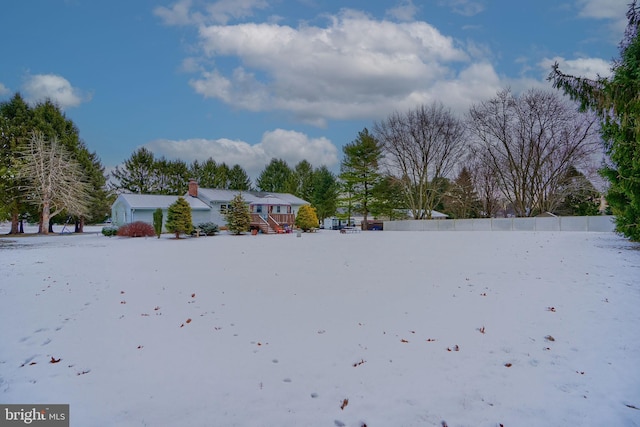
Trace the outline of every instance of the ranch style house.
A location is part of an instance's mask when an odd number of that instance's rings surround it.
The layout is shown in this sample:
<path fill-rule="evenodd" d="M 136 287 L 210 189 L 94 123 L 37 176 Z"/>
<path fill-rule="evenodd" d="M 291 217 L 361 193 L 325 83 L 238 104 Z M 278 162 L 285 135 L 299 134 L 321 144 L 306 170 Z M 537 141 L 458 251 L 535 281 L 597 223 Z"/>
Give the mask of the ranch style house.
<path fill-rule="evenodd" d="M 190 180 L 188 192 L 183 196 L 192 208 L 192 223 L 196 226 L 201 223 L 212 222 L 221 226 L 226 224 L 225 213 L 234 197 L 239 193 L 248 204 L 251 216 L 251 228 L 260 230 L 266 234 L 280 233 L 291 230 L 294 226 L 295 218 L 300 207 L 310 203 L 289 193 L 271 193 L 263 192 L 200 188 L 195 180 Z M 127 193 L 119 195 L 111 207 L 111 219 L 114 226 L 140 221 L 153 224 L 153 211 L 159 208 L 163 210 L 163 231 L 167 216 L 167 210 L 170 205 L 176 202 L 179 196 L 138 194 Z"/>

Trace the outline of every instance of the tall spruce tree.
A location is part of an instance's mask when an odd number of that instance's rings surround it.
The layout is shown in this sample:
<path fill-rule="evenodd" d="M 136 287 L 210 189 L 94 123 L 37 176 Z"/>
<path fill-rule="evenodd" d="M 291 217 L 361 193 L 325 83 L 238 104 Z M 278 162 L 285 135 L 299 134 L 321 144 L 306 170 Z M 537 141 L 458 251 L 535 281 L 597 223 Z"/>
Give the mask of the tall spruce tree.
<path fill-rule="evenodd" d="M 193 230 L 192 218 L 190 205 L 183 197 L 179 197 L 177 201 L 170 205 L 167 211 L 167 219 L 165 226 L 168 231 L 175 234 L 175 238 L 179 238 L 181 234 L 190 234 Z"/>
<path fill-rule="evenodd" d="M 27 208 L 26 200 L 21 188 L 25 184 L 18 179 L 18 168 L 19 152 L 24 149 L 32 131 L 33 113 L 20 94 L 16 93 L 9 101 L 0 103 L 0 220 L 7 219 L 11 221 L 10 234 L 17 234 L 21 231 L 19 227 L 20 215 L 24 213 Z"/>
<path fill-rule="evenodd" d="M 127 192 L 143 194 L 149 194 L 153 193 L 155 186 L 155 158 L 153 153 L 147 149 L 142 147 L 137 150 L 120 166 L 116 166 L 112 174 L 117 181 L 114 185 L 117 190 L 123 190 Z"/>
<path fill-rule="evenodd" d="M 563 74 L 556 62 L 549 77 L 555 87 L 579 102 L 584 110 L 593 110 L 601 120 L 602 136 L 605 142 L 605 148 L 611 160 L 600 172 L 608 180 L 610 185 L 606 198 L 615 216 L 616 230 L 632 240 L 640 242 L 640 96 L 640 40 L 639 36 L 640 10 L 637 1 L 632 0 L 627 13 L 628 23 L 623 39 L 619 46 L 621 58 L 613 63 L 611 77 L 600 77 L 595 80 Z"/>
<path fill-rule="evenodd" d="M 249 208 L 241 193 L 238 193 L 233 199 L 227 209 L 225 216 L 228 230 L 233 234 L 239 235 L 245 232 L 249 231 L 251 223 L 251 215 L 249 211 Z"/>
<path fill-rule="evenodd" d="M 370 209 L 369 205 L 372 199 L 372 190 L 382 177 L 379 171 L 379 163 L 382 157 L 382 146 L 370 132 L 365 127 L 358 135 L 357 139 L 343 147 L 344 156 L 341 165 L 341 171 L 340 178 L 350 190 L 351 196 L 353 203 L 357 204 L 364 217 L 363 229 L 367 229 L 368 216 Z"/>
<path fill-rule="evenodd" d="M 336 213 L 339 193 L 339 184 L 333 173 L 325 166 L 322 166 L 313 171 L 313 190 L 310 201 L 312 205 L 316 210 L 317 216 L 322 223 L 325 218 L 330 217 Z"/>
<path fill-rule="evenodd" d="M 283 193 L 288 191 L 291 180 L 292 171 L 284 160 L 273 158 L 271 161 L 260 174 L 256 183 L 260 191 L 269 192 L 274 192 Z"/>
<path fill-rule="evenodd" d="M 239 165 L 235 164 L 229 171 L 228 176 L 228 189 L 232 190 L 243 191 L 249 191 L 251 188 L 251 181 L 245 170 Z"/>

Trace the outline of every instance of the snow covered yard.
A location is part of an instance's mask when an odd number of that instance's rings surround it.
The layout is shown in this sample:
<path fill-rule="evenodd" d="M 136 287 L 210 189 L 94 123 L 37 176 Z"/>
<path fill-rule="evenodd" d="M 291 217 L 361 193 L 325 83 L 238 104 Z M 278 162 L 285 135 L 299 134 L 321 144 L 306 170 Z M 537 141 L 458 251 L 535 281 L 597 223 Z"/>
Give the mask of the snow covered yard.
<path fill-rule="evenodd" d="M 2 325 L 0 352 L 0 403 L 70 403 L 71 426 L 325 426 L 329 427 L 464 426 L 637 426 L 640 418 L 640 247 L 610 233 L 492 232 L 370 232 L 344 235 L 330 230 L 311 234 L 262 236 L 220 236 L 179 240 L 108 238 L 94 234 L 0 239 L 0 318 Z"/>

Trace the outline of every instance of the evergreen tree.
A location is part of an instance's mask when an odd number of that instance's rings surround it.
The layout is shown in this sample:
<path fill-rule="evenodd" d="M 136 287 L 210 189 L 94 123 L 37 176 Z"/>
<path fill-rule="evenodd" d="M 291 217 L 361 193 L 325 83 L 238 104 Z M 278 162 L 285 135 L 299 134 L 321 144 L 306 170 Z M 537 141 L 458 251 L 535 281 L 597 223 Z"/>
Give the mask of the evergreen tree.
<path fill-rule="evenodd" d="M 318 223 L 319 224 L 315 209 L 310 205 L 302 205 L 299 209 L 295 221 L 295 225 L 305 231 L 318 227 Z"/>
<path fill-rule="evenodd" d="M 225 216 L 228 230 L 233 234 L 239 235 L 250 230 L 251 216 L 248 205 L 243 198 L 241 193 L 238 193 L 233 199 L 227 209 Z"/>
<path fill-rule="evenodd" d="M 199 184 L 203 188 L 216 188 L 216 183 L 215 179 L 217 172 L 218 167 L 215 161 L 211 157 L 201 164 L 196 160 L 190 165 L 189 169 L 189 173 L 190 177 L 195 179 Z"/>
<path fill-rule="evenodd" d="M 405 202 L 403 195 L 403 188 L 398 179 L 389 175 L 383 177 L 374 187 L 372 191 L 373 198 L 370 204 L 371 213 L 377 217 L 385 217 L 391 220 L 402 219 L 406 219 L 407 215 L 406 211 Z"/>
<path fill-rule="evenodd" d="M 230 169 L 228 165 L 223 162 L 217 166 L 214 178 L 214 188 L 225 189 L 229 189 L 229 177 Z"/>
<path fill-rule="evenodd" d="M 327 218 L 335 214 L 337 209 L 337 205 L 339 189 L 339 185 L 337 180 L 333 173 L 331 173 L 325 165 L 316 169 L 313 174 L 313 191 L 310 200 L 306 199 L 312 203 L 316 210 L 317 215 L 322 223 L 326 217 Z"/>
<path fill-rule="evenodd" d="M 232 190 L 243 191 L 249 191 L 251 188 L 251 181 L 245 170 L 236 163 L 229 171 L 228 178 L 228 189 Z"/>
<path fill-rule="evenodd" d="M 340 179 L 347 184 L 354 202 L 359 205 L 364 218 L 363 227 L 366 231 L 369 209 L 369 204 L 372 199 L 372 190 L 381 178 L 378 168 L 378 164 L 382 157 L 382 146 L 369 132 L 365 127 L 358 135 L 357 139 L 351 143 L 344 146 L 343 149 L 344 157 L 341 164 L 341 170 Z"/>
<path fill-rule="evenodd" d="M 190 234 L 193 230 L 192 218 L 190 205 L 183 197 L 179 197 L 177 201 L 170 205 L 167 212 L 167 220 L 165 226 L 168 231 L 175 234 L 175 238 L 179 238 L 181 234 Z"/>
<path fill-rule="evenodd" d="M 582 108 L 594 111 L 601 120 L 602 135 L 611 164 L 605 166 L 601 173 L 611 183 L 606 197 L 615 217 L 616 230 L 633 240 L 640 241 L 640 96 L 640 41 L 638 29 L 640 24 L 640 9 L 636 0 L 632 0 L 627 13 L 628 23 L 624 37 L 620 44 L 620 59 L 613 63 L 611 78 L 600 77 L 595 80 L 563 74 L 556 63 L 548 79 L 553 82 L 553 86 L 562 90 L 573 99 L 579 101 Z"/>
<path fill-rule="evenodd" d="M 600 194 L 585 175 L 572 166 L 564 177 L 560 186 L 560 193 L 557 198 L 561 200 L 557 208 L 553 210 L 553 214 L 565 216 L 586 216 L 599 214 L 600 200 Z"/>
<path fill-rule="evenodd" d="M 285 161 L 281 159 L 277 159 L 273 158 L 271 161 L 260 174 L 256 183 L 260 191 L 269 192 L 283 193 L 288 191 L 288 184 L 289 186 L 292 173 L 293 173 Z"/>
<path fill-rule="evenodd" d="M 288 188 L 286 192 L 290 193 L 306 201 L 311 201 L 313 196 L 314 182 L 314 171 L 312 166 L 307 160 L 303 160 L 294 167 L 290 176 Z"/>
<path fill-rule="evenodd" d="M 152 194 L 155 187 L 155 158 L 153 153 L 148 149 L 141 147 L 132 154 L 130 158 L 126 160 L 122 166 L 117 166 L 111 175 L 118 181 L 115 185 L 116 190 L 124 190 L 127 192 L 143 194 Z"/>
<path fill-rule="evenodd" d="M 153 221 L 154 231 L 159 239 L 162 233 L 163 213 L 161 208 L 158 208 L 154 211 L 153 216 Z"/>
<path fill-rule="evenodd" d="M 20 94 L 16 93 L 9 102 L 0 103 L 0 220 L 7 219 L 11 220 L 10 234 L 18 234 L 20 230 L 19 226 L 20 216 L 27 209 L 26 200 L 20 188 L 25 184 L 17 179 L 17 170 L 20 151 L 24 149 L 32 131 L 33 113 Z"/>
<path fill-rule="evenodd" d="M 471 173 L 467 167 L 463 167 L 455 180 L 451 184 L 449 189 L 443 197 L 443 211 L 451 215 L 454 219 L 471 218 L 475 218 L 479 216 L 479 209 L 480 203 L 475 188 Z"/>

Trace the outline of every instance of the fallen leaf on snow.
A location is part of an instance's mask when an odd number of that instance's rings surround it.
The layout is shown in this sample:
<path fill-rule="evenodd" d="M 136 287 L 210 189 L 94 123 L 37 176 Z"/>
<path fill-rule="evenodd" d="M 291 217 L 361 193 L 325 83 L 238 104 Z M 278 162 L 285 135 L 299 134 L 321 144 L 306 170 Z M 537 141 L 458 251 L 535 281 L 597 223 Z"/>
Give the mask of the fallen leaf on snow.
<path fill-rule="evenodd" d="M 342 402 L 341 406 L 340 407 L 341 410 L 345 410 L 344 409 L 348 404 L 349 400 L 348 399 L 344 399 Z"/>

